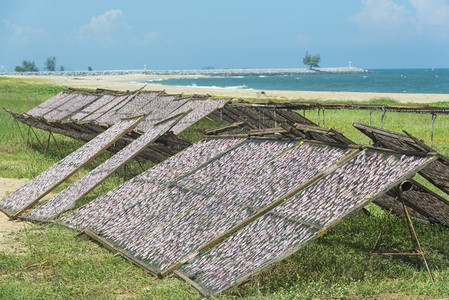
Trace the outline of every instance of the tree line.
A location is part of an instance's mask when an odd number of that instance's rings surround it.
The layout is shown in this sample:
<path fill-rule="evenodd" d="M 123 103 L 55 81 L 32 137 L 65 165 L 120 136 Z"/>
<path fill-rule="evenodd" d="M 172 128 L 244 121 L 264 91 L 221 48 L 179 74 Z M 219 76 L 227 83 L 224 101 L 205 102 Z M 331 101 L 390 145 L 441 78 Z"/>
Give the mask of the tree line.
<path fill-rule="evenodd" d="M 40 70 L 39 69 L 36 65 L 34 59 L 33 61 L 29 60 L 23 60 L 21 66 L 16 66 L 15 69 L 16 72 L 37 72 Z M 54 56 L 50 56 L 52 57 L 48 57 L 46 61 L 44 66 L 44 70 L 49 71 L 56 71 L 56 57 Z M 59 69 L 59 71 L 64 71 L 64 67 L 62 64 Z"/>
<path fill-rule="evenodd" d="M 39 72 L 39 68 L 36 65 L 34 59 L 33 61 L 29 60 L 23 60 L 21 65 L 15 66 L 15 71 L 18 72 Z M 49 71 L 56 71 L 56 56 L 52 56 L 47 58 L 45 63 L 44 66 L 44 70 Z M 63 65 L 60 65 L 59 70 L 59 71 L 63 71 L 65 70 Z M 87 70 L 92 71 L 92 67 L 90 65 Z"/>
<path fill-rule="evenodd" d="M 320 59 L 321 59 L 320 54 L 310 55 L 307 50 L 303 59 L 303 64 L 308 65 L 310 69 L 315 67 L 319 67 Z M 15 69 L 16 72 L 37 72 L 40 70 L 36 66 L 34 60 L 32 61 L 23 60 L 22 65 L 20 66 L 16 66 Z M 56 56 L 52 56 L 48 57 L 43 68 L 47 71 L 56 71 Z M 58 71 L 64 71 L 63 65 L 61 65 Z M 92 67 L 90 65 L 87 70 L 92 71 Z"/>

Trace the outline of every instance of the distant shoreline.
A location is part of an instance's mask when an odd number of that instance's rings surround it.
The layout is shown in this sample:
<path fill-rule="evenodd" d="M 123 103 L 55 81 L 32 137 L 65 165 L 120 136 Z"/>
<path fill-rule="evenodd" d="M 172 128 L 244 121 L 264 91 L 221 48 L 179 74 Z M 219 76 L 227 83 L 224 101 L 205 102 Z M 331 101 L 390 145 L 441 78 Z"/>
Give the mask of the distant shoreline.
<path fill-rule="evenodd" d="M 71 77 L 76 76 L 99 76 L 122 75 L 139 75 L 180 76 L 191 75 L 214 76 L 252 76 L 287 75 L 321 74 L 346 74 L 367 73 L 371 72 L 363 68 L 351 67 L 329 67 L 327 68 L 315 68 L 311 69 L 303 68 L 289 68 L 245 69 L 203 69 L 181 70 L 113 70 L 81 71 L 55 71 L 33 72 L 11 72 L 0 74 L 0 75 L 11 76 L 67 76 Z"/>
<path fill-rule="evenodd" d="M 142 89 L 156 91 L 164 91 L 170 94 L 209 95 L 221 97 L 240 98 L 248 98 L 257 99 L 262 101 L 277 100 L 323 101 L 356 101 L 360 102 L 381 99 L 387 99 L 401 103 L 420 103 L 449 102 L 449 94 L 417 94 L 395 93 L 353 92 L 302 91 L 272 90 L 261 90 L 225 89 L 182 87 L 164 85 L 156 82 L 147 84 L 139 83 L 145 81 L 164 78 L 195 77 L 199 75 L 157 75 L 129 74 L 127 75 L 85 76 L 76 77 L 70 76 L 0 76 L 1 77 L 8 77 L 21 78 L 26 83 L 27 79 L 38 79 L 43 84 L 47 84 L 77 88 L 88 88 L 93 89 L 100 88 L 118 90 L 124 91 Z"/>

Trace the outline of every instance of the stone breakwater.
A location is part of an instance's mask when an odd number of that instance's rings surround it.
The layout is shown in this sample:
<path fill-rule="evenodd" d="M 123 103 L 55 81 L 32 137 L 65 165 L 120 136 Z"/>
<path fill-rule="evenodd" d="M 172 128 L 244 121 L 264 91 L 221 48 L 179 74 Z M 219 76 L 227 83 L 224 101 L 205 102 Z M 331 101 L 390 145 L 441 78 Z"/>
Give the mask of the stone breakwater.
<path fill-rule="evenodd" d="M 87 71 L 55 71 L 33 72 L 11 72 L 1 74 L 11 76 L 15 75 L 36 76 L 93 76 L 116 75 L 128 75 L 132 74 L 153 75 L 162 75 L 178 76 L 192 75 L 215 76 L 247 76 L 290 75 L 313 74 L 319 74 L 323 73 L 332 74 L 367 73 L 370 71 L 361 68 L 353 67 L 333 67 L 331 68 L 316 68 L 312 69 L 300 68 L 289 68 L 283 69 L 279 68 L 275 69 L 219 69 L 205 70 L 201 69 L 185 70 L 109 70 Z"/>

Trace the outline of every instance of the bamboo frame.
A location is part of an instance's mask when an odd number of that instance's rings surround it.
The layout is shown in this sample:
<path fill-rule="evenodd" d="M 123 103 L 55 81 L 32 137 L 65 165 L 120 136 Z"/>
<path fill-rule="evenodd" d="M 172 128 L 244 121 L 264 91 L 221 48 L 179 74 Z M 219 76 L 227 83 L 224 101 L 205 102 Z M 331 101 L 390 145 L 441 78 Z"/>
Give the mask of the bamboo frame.
<path fill-rule="evenodd" d="M 215 111 L 219 109 L 222 109 L 223 107 L 216 109 L 212 111 L 206 115 L 199 119 L 191 123 L 189 126 L 190 127 L 196 124 L 201 120 L 208 117 Z M 190 99 L 194 101 L 197 100 L 207 101 L 208 100 L 202 99 L 197 99 L 200 97 L 197 98 L 192 98 Z M 229 104 L 230 99 L 228 99 L 224 105 L 222 106 L 225 106 L 228 102 Z M 184 104 L 177 108 L 177 109 L 181 108 Z M 183 131 L 186 130 L 187 128 L 183 130 Z M 197 108 L 199 106 L 198 104 Z M 193 108 L 192 111 L 194 110 Z M 178 133 L 181 133 L 182 131 L 181 132 Z"/>
<path fill-rule="evenodd" d="M 235 144 L 229 147 L 215 156 L 211 158 L 197 167 L 182 175 L 169 182 L 159 189 L 149 195 L 149 196 L 154 194 L 158 192 L 167 187 L 174 185 L 178 181 L 191 174 L 202 168 L 206 165 L 215 160 L 219 158 L 230 151 L 238 147 L 247 141 L 246 139 L 242 139 Z M 102 223 L 104 223 L 120 214 L 122 211 L 116 213 L 105 219 L 101 220 Z M 130 209 L 141 203 L 139 201 L 131 206 L 129 206 L 126 210 Z M 61 223 L 64 226 L 68 226 L 67 224 Z M 86 205 L 80 206 L 82 207 L 87 205 L 89 204 L 84 204 Z"/>
<path fill-rule="evenodd" d="M 71 116 L 94 104 L 96 101 L 90 103 L 78 110 L 74 111 L 63 120 L 48 120 L 44 117 L 35 117 L 24 114 L 17 114 L 6 109 L 4 110 L 9 113 L 17 120 L 30 126 L 44 130 L 65 135 L 77 139 L 88 141 L 95 137 L 99 133 L 112 125 L 107 123 L 101 124 L 98 123 L 101 117 L 110 113 L 112 118 L 132 101 L 137 94 L 143 93 L 142 88 L 135 91 L 120 92 L 102 89 L 98 89 L 95 91 L 86 91 L 79 89 L 69 89 L 63 92 L 72 98 L 68 98 L 52 109 L 56 109 L 61 105 L 66 104 L 71 100 L 78 95 L 83 95 L 98 96 L 96 100 L 105 95 L 110 95 L 115 97 L 126 97 L 119 101 L 111 108 L 114 113 L 110 111 L 104 111 L 96 117 L 97 121 L 86 121 L 84 120 L 110 103 L 102 104 L 80 120 L 72 120 Z M 157 163 L 162 161 L 174 154 L 185 148 L 185 141 L 179 138 L 173 139 L 168 143 L 164 142 L 159 142 L 149 147 L 144 151 L 139 154 L 140 158 L 152 160 Z M 156 98 L 160 96 L 174 96 L 173 102 L 183 99 L 200 100 L 210 98 L 210 96 L 195 95 L 186 97 L 181 94 L 168 94 L 163 91 L 147 91 L 151 93 L 157 93 Z M 111 146 L 110 150 L 116 152 L 120 150 L 123 143 L 119 142 Z M 150 101 L 138 105 L 141 109 L 156 99 L 152 97 Z M 134 136 L 142 133 L 138 126 L 130 136 Z M 181 101 L 176 109 L 178 109 L 184 105 Z M 189 127 L 197 123 L 199 119 L 189 125 Z M 231 100 L 229 99 L 221 99 L 226 101 L 225 105 Z M 160 140 L 164 140 L 162 136 Z"/>
<path fill-rule="evenodd" d="M 45 118 L 49 123 L 57 121 L 61 122 L 69 118 L 79 111 L 81 111 L 102 97 L 102 95 L 97 95 L 99 94 L 92 93 L 91 95 L 87 94 L 87 96 L 91 96 L 96 97 L 96 98 L 87 103 L 73 111 L 59 110 L 65 105 L 70 104 L 69 102 L 76 100 L 77 96 L 73 99 L 71 99 L 62 105 L 61 105 L 50 112 L 49 112 L 42 116 L 42 117 L 46 116 Z M 66 113 L 64 117 L 62 118 L 54 119 L 50 119 L 49 120 L 48 115 L 54 112 L 64 112 Z"/>
<path fill-rule="evenodd" d="M 157 139 L 167 131 L 168 131 L 180 121 L 185 115 L 185 113 L 179 114 L 159 123 L 167 122 L 171 120 L 176 119 L 165 130 L 161 131 L 154 137 L 150 140 L 147 141 L 145 145 L 143 145 L 135 152 L 125 160 L 121 163 L 110 170 L 108 174 L 104 176 L 87 190 L 84 191 L 72 200 L 73 203 L 75 203 L 88 194 L 113 174 L 117 170 L 123 166 L 126 167 L 126 164 L 137 156 L 139 152 L 144 151 L 145 147 Z M 61 215 L 62 211 L 52 218 L 56 218 Z M 141 120 L 144 116 L 140 117 Z M 29 218 L 33 220 L 35 218 Z"/>
<path fill-rule="evenodd" d="M 406 135 L 401 134 L 374 127 L 361 124 L 357 123 L 353 123 L 353 126 L 369 137 L 374 141 L 374 145 L 378 146 L 379 143 L 388 148 L 398 150 L 396 145 L 391 145 L 378 140 L 373 134 L 373 133 L 390 138 L 394 139 L 398 141 L 403 145 L 415 150 L 418 152 L 427 153 L 438 156 L 438 162 L 444 165 L 449 171 L 449 159 L 438 153 L 430 147 L 428 146 L 421 140 L 408 133 L 407 131 L 403 131 Z M 419 174 L 445 193 L 449 195 L 449 183 L 447 185 L 432 178 L 431 174 L 426 174 L 425 170 L 421 170 Z M 413 153 L 413 151 L 408 151 L 408 153 Z M 419 155 L 417 153 L 413 155 Z"/>
<path fill-rule="evenodd" d="M 400 201 L 403 209 L 412 245 L 414 248 L 413 250 L 403 251 L 395 251 L 391 252 L 383 251 L 376 251 L 377 247 L 385 228 L 391 214 L 391 210 L 379 232 L 378 236 L 366 263 L 366 268 L 368 268 L 370 261 L 373 256 L 417 256 L 415 257 L 421 256 L 430 279 L 434 285 L 435 282 L 431 272 L 426 259 L 425 254 L 421 246 L 419 239 L 415 230 L 407 208 L 406 202 L 403 200 L 400 192 L 398 192 L 395 201 Z M 417 265 L 419 269 L 419 260 L 417 260 Z"/>
<path fill-rule="evenodd" d="M 97 233 L 93 230 L 88 228 L 86 228 L 81 232 L 86 235 L 93 240 L 97 242 L 103 246 L 110 251 L 114 252 L 120 255 L 125 258 L 139 267 L 143 268 L 143 269 L 151 274 L 160 278 L 160 273 L 156 270 L 147 265 L 141 261 L 135 258 L 125 250 L 114 246 L 114 245 L 105 239 L 103 238 Z"/>
<path fill-rule="evenodd" d="M 54 189 L 78 171 L 78 170 L 91 161 L 105 150 L 111 146 L 114 142 L 130 131 L 132 131 L 143 118 L 144 117 L 138 117 L 135 122 L 132 123 L 129 127 L 100 149 L 95 153 L 91 155 L 89 159 L 88 159 L 83 163 L 78 166 L 72 171 L 57 182 L 51 186 L 44 192 L 36 198 L 30 202 L 24 207 L 18 211 L 13 213 L 6 213 L 10 218 L 14 219 L 21 215 L 25 211 L 31 208 L 35 205 L 44 197 Z"/>
<path fill-rule="evenodd" d="M 340 110 L 340 109 L 363 110 L 375 110 L 395 112 L 431 114 L 449 115 L 449 109 L 446 107 L 439 107 L 424 105 L 387 105 L 342 103 L 322 102 L 314 102 L 280 101 L 272 102 L 274 101 L 264 102 L 240 102 L 236 101 L 232 103 L 235 106 L 247 107 L 264 108 L 291 109 L 295 110 L 302 109 L 302 110 L 327 109 Z"/>
<path fill-rule="evenodd" d="M 157 269 L 149 266 L 144 262 L 140 260 L 135 257 L 125 249 L 120 247 L 116 247 L 106 239 L 102 237 L 91 228 L 86 228 L 80 232 L 80 234 L 84 233 L 104 246 L 108 249 L 112 251 L 120 253 L 121 256 L 141 267 L 150 273 L 161 278 L 163 277 L 161 272 Z M 248 140 L 245 139 L 238 141 L 238 142 L 217 155 L 213 157 L 199 166 L 172 181 L 172 182 L 166 184 L 163 188 L 159 189 L 151 194 L 154 194 L 163 189 L 169 186 L 172 186 L 176 184 L 176 182 L 187 176 L 208 164 L 213 161 L 217 160 L 225 154 L 240 146 Z M 119 212 L 100 222 L 105 223 L 109 220 L 113 218 L 121 212 Z M 126 209 L 127 210 L 133 208 L 141 202 L 138 202 L 131 206 Z M 68 226 L 63 224 L 61 225 Z"/>
<path fill-rule="evenodd" d="M 357 149 L 353 150 L 347 155 L 343 157 L 335 163 L 320 172 L 305 182 L 296 187 L 268 205 L 262 208 L 255 213 L 214 238 L 199 247 L 195 250 L 186 255 L 175 263 L 168 267 L 160 273 L 164 276 L 172 272 L 180 267 L 188 260 L 191 260 L 195 256 L 214 245 L 219 243 L 228 237 L 258 218 L 264 215 L 278 206 L 285 202 L 290 198 L 302 190 L 306 188 L 324 176 L 336 170 L 340 166 L 352 158 L 358 155 L 361 151 Z"/>
<path fill-rule="evenodd" d="M 247 123 L 245 121 L 241 121 L 239 122 L 235 122 L 229 125 L 223 126 L 218 128 L 207 130 L 206 133 L 207 135 L 214 134 L 215 134 L 222 131 L 228 131 L 226 130 L 237 128 Z"/>
<path fill-rule="evenodd" d="M 304 242 L 279 256 L 275 259 L 269 262 L 262 265 L 251 272 L 235 280 L 234 282 L 218 292 L 213 295 L 220 294 L 232 288 L 242 284 L 246 282 L 256 275 L 260 273 L 275 264 L 289 257 L 308 244 L 313 241 L 327 233 L 329 230 L 359 211 L 365 206 L 378 198 L 391 189 L 407 179 L 412 177 L 421 169 L 425 167 L 435 160 L 437 157 L 430 157 L 428 161 L 403 175 L 395 181 L 391 183 L 386 187 L 362 203 L 355 207 L 344 216 L 334 221 L 333 223 L 319 231 L 313 236 L 305 240 Z M 211 295 L 208 291 L 209 297 Z"/>
<path fill-rule="evenodd" d="M 89 141 L 107 128 L 107 126 L 101 126 L 97 124 L 87 123 L 82 124 L 72 123 L 64 123 L 55 122 L 49 125 L 31 116 L 21 115 L 15 113 L 7 109 L 4 110 L 11 114 L 15 120 L 19 120 L 21 123 L 47 131 L 60 134 L 85 141 Z M 191 144 L 177 136 L 173 136 L 168 133 L 161 137 L 159 140 L 163 141 L 163 147 L 158 149 L 151 147 L 155 145 L 151 145 L 144 151 L 139 154 L 140 158 L 153 160 L 154 159 L 159 162 L 182 150 Z M 115 152 L 119 151 L 122 147 L 114 147 L 114 145 L 108 149 Z M 171 148 L 169 147 L 180 148 L 174 153 L 170 153 L 173 151 L 164 152 Z M 125 136 L 121 139 L 132 141 L 131 136 Z M 133 135 L 140 136 L 140 134 L 134 131 L 130 134 Z M 116 145 L 120 144 L 118 140 Z M 158 158 L 153 156 L 155 155 L 160 157 Z"/>
<path fill-rule="evenodd" d="M 213 161 L 218 159 L 226 153 L 238 147 L 247 140 L 243 140 L 230 147 L 223 152 L 208 161 L 201 166 L 189 172 L 178 178 L 171 183 L 170 183 L 165 186 L 171 186 L 176 185 L 177 182 L 183 178 L 189 175 L 197 170 Z M 135 257 L 124 248 L 115 247 L 118 249 L 122 250 L 127 253 L 122 254 L 124 257 L 133 261 L 138 261 L 142 264 L 146 264 L 139 259 Z M 291 151 L 292 149 L 289 148 L 284 150 L 273 159 L 263 165 L 252 172 L 251 174 L 256 172 L 267 165 L 271 163 L 273 160 L 278 158 Z M 220 192 L 215 193 L 217 194 L 211 195 L 206 195 L 207 199 L 183 213 L 182 215 L 184 215 L 193 209 L 197 206 L 211 198 L 219 194 Z M 164 273 L 160 270 L 156 268 L 151 267 L 152 271 L 158 275 L 156 276 L 163 277 Z M 159 227 L 151 232 L 156 232 L 160 228 L 171 222 L 170 220 L 169 222 Z M 194 189 L 189 189 L 197 193 L 203 194 L 203 193 Z M 128 208 L 129 209 L 140 203 L 140 202 Z M 238 182 L 244 179 L 240 179 Z M 153 194 L 158 192 L 158 191 L 154 192 Z M 107 221 L 101 221 L 105 223 Z M 109 219 L 113 217 L 107 218 Z M 184 188 L 186 187 L 181 187 Z"/>
<path fill-rule="evenodd" d="M 184 216 L 197 207 L 208 201 L 210 199 L 214 197 L 219 197 L 224 189 L 220 189 L 220 190 L 213 194 L 207 194 L 196 189 L 191 188 L 183 186 L 179 186 L 177 183 L 183 178 L 189 175 L 194 172 L 189 172 L 190 174 L 180 177 L 169 186 L 176 186 L 179 188 L 189 190 L 207 197 L 206 199 L 200 202 L 177 216 L 171 220 L 153 230 L 150 234 L 152 234 L 158 231 L 172 222 Z M 249 174 L 242 178 L 240 178 L 235 182 L 232 183 L 232 187 L 233 186 L 239 183 L 245 179 L 252 174 L 257 172 L 274 161 L 293 150 L 290 148 L 284 150 L 273 158 L 254 170 Z M 164 275 L 164 271 L 160 271 L 162 277 Z"/>
<path fill-rule="evenodd" d="M 374 127 L 358 123 L 354 123 L 351 125 L 372 139 L 375 145 L 381 143 L 385 147 L 387 147 L 383 142 L 378 140 L 372 133 L 387 137 L 392 138 L 402 143 L 405 143 L 407 146 L 412 148 L 419 152 L 430 152 L 420 146 L 422 145 L 417 144 L 415 140 L 411 137 L 394 132 L 388 131 L 384 129 Z"/>
<path fill-rule="evenodd" d="M 49 113 L 53 112 L 55 110 L 63 105 L 68 103 L 72 98 L 73 97 L 69 97 L 69 98 L 55 106 L 51 107 L 48 111 L 41 115 L 40 116 L 42 117 Z M 74 90 L 70 88 L 68 90 L 61 92 L 63 93 L 71 96 L 76 97 L 76 95 L 69 95 L 74 93 Z M 44 102 L 35 107 L 36 108 L 40 106 L 46 102 Z M 34 108 L 30 110 L 30 111 L 34 110 Z M 49 100 L 52 98 L 48 99 Z"/>

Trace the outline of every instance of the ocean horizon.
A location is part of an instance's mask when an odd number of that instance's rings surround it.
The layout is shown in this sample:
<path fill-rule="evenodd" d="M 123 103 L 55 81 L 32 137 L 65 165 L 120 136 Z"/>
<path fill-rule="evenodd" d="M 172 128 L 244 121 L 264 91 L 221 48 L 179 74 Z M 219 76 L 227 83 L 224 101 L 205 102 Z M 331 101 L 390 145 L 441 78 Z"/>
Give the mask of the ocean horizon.
<path fill-rule="evenodd" d="M 164 78 L 142 81 L 140 83 L 159 83 L 165 85 L 183 87 L 227 89 L 260 90 L 316 91 L 355 92 L 398 93 L 449 94 L 449 68 L 436 68 L 416 69 L 368 69 L 369 73 L 346 73 L 338 74 L 322 73 L 306 74 L 284 75 L 237 75 L 204 76 L 177 78 Z"/>

